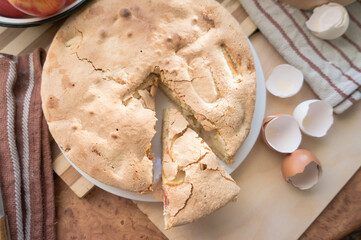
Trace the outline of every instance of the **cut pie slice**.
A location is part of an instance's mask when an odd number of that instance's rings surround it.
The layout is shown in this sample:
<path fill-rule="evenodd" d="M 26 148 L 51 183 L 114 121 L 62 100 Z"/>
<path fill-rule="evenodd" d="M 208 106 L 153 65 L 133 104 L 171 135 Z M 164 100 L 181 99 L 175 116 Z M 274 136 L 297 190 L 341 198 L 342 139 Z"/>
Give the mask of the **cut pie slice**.
<path fill-rule="evenodd" d="M 163 138 L 163 150 L 162 173 L 164 200 L 164 212 L 165 228 L 168 229 L 175 226 L 191 222 L 197 219 L 207 215 L 224 205 L 236 197 L 240 190 L 236 183 L 224 169 L 224 167 L 219 165 L 216 159 L 216 155 L 212 152 L 206 143 L 190 128 L 188 123 L 181 113 L 174 109 L 167 109 L 164 114 L 162 138 Z"/>

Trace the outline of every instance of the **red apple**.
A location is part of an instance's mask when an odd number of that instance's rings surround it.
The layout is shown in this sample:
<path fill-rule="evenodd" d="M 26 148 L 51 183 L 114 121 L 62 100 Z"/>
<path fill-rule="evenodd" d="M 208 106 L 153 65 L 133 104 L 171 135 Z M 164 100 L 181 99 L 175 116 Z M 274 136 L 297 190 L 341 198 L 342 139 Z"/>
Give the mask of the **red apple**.
<path fill-rule="evenodd" d="M 51 15 L 55 13 L 63 7 L 65 3 L 65 0 L 9 0 L 10 3 L 16 8 L 30 15 L 35 16 L 47 16 Z"/>
<path fill-rule="evenodd" d="M 25 15 L 26 14 L 22 12 L 13 7 L 8 1 L 9 0 L 0 0 L 0 15 L 2 16 L 14 18 L 19 18 Z"/>
<path fill-rule="evenodd" d="M 75 2 L 77 0 L 66 0 L 65 6 L 66 4 L 66 6 L 71 4 Z"/>

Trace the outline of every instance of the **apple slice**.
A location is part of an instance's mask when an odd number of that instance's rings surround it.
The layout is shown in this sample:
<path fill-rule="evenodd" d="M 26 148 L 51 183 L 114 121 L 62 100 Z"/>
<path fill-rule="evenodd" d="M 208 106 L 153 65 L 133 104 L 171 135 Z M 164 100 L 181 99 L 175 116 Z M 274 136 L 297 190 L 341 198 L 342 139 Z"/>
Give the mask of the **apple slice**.
<path fill-rule="evenodd" d="M 18 10 L 9 3 L 8 0 L 0 0 L 0 15 L 6 17 L 15 18 L 19 18 L 24 16 L 26 14 Z"/>
<path fill-rule="evenodd" d="M 9 0 L 9 1 L 14 7 L 23 12 L 33 16 L 48 16 L 53 14 L 60 10 L 65 4 L 65 0 Z"/>

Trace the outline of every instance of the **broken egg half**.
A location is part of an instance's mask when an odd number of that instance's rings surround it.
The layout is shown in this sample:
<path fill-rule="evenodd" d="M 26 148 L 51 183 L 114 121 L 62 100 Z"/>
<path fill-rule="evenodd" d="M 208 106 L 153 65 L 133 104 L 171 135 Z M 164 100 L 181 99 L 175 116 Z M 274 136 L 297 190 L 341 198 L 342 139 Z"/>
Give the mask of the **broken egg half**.
<path fill-rule="evenodd" d="M 268 115 L 264 120 L 262 126 L 261 132 L 264 142 L 272 149 L 279 152 L 284 153 L 291 153 L 297 149 L 301 142 L 302 138 L 301 132 L 297 123 L 294 117 L 286 114 L 278 113 L 279 114 Z"/>
<path fill-rule="evenodd" d="M 303 80 L 304 78 L 302 72 L 296 68 L 288 64 L 282 64 L 275 67 L 266 82 L 266 87 L 269 92 L 274 95 L 278 97 L 285 98 L 293 96 L 299 92 L 303 84 Z"/>
<path fill-rule="evenodd" d="M 311 30 L 314 35 L 322 39 L 330 40 L 335 39 L 339 37 L 345 33 L 349 25 L 349 16 L 345 7 L 339 4 L 335 3 L 327 3 L 329 4 L 322 5 L 314 9 L 312 14 L 308 21 L 306 21 L 306 25 L 309 30 Z"/>
<path fill-rule="evenodd" d="M 321 137 L 325 136 L 327 132 L 333 123 L 333 111 L 331 106 L 325 102 L 321 100 L 314 99 L 312 100 L 308 100 L 301 103 L 294 109 L 293 116 L 297 121 L 302 131 L 306 134 L 315 137 Z"/>
<path fill-rule="evenodd" d="M 316 156 L 310 152 L 302 149 L 298 149 L 284 158 L 282 165 L 282 173 L 285 181 L 302 190 L 305 190 L 310 188 L 317 184 L 322 174 L 322 168 L 320 163 Z"/>

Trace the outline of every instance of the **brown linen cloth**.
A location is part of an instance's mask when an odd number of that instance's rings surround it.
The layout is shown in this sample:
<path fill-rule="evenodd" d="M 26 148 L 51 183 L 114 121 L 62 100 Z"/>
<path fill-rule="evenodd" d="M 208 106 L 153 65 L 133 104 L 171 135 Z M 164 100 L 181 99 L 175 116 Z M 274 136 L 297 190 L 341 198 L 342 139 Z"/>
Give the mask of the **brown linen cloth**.
<path fill-rule="evenodd" d="M 2 190 L 5 209 L 8 219 L 12 240 L 32 240 L 43 239 L 50 240 L 55 239 L 54 215 L 55 215 L 54 199 L 53 176 L 47 126 L 41 107 L 40 89 L 42 66 L 45 59 L 45 50 L 37 49 L 32 53 L 18 57 L 4 54 L 0 54 L 0 175 L 0 182 Z"/>

